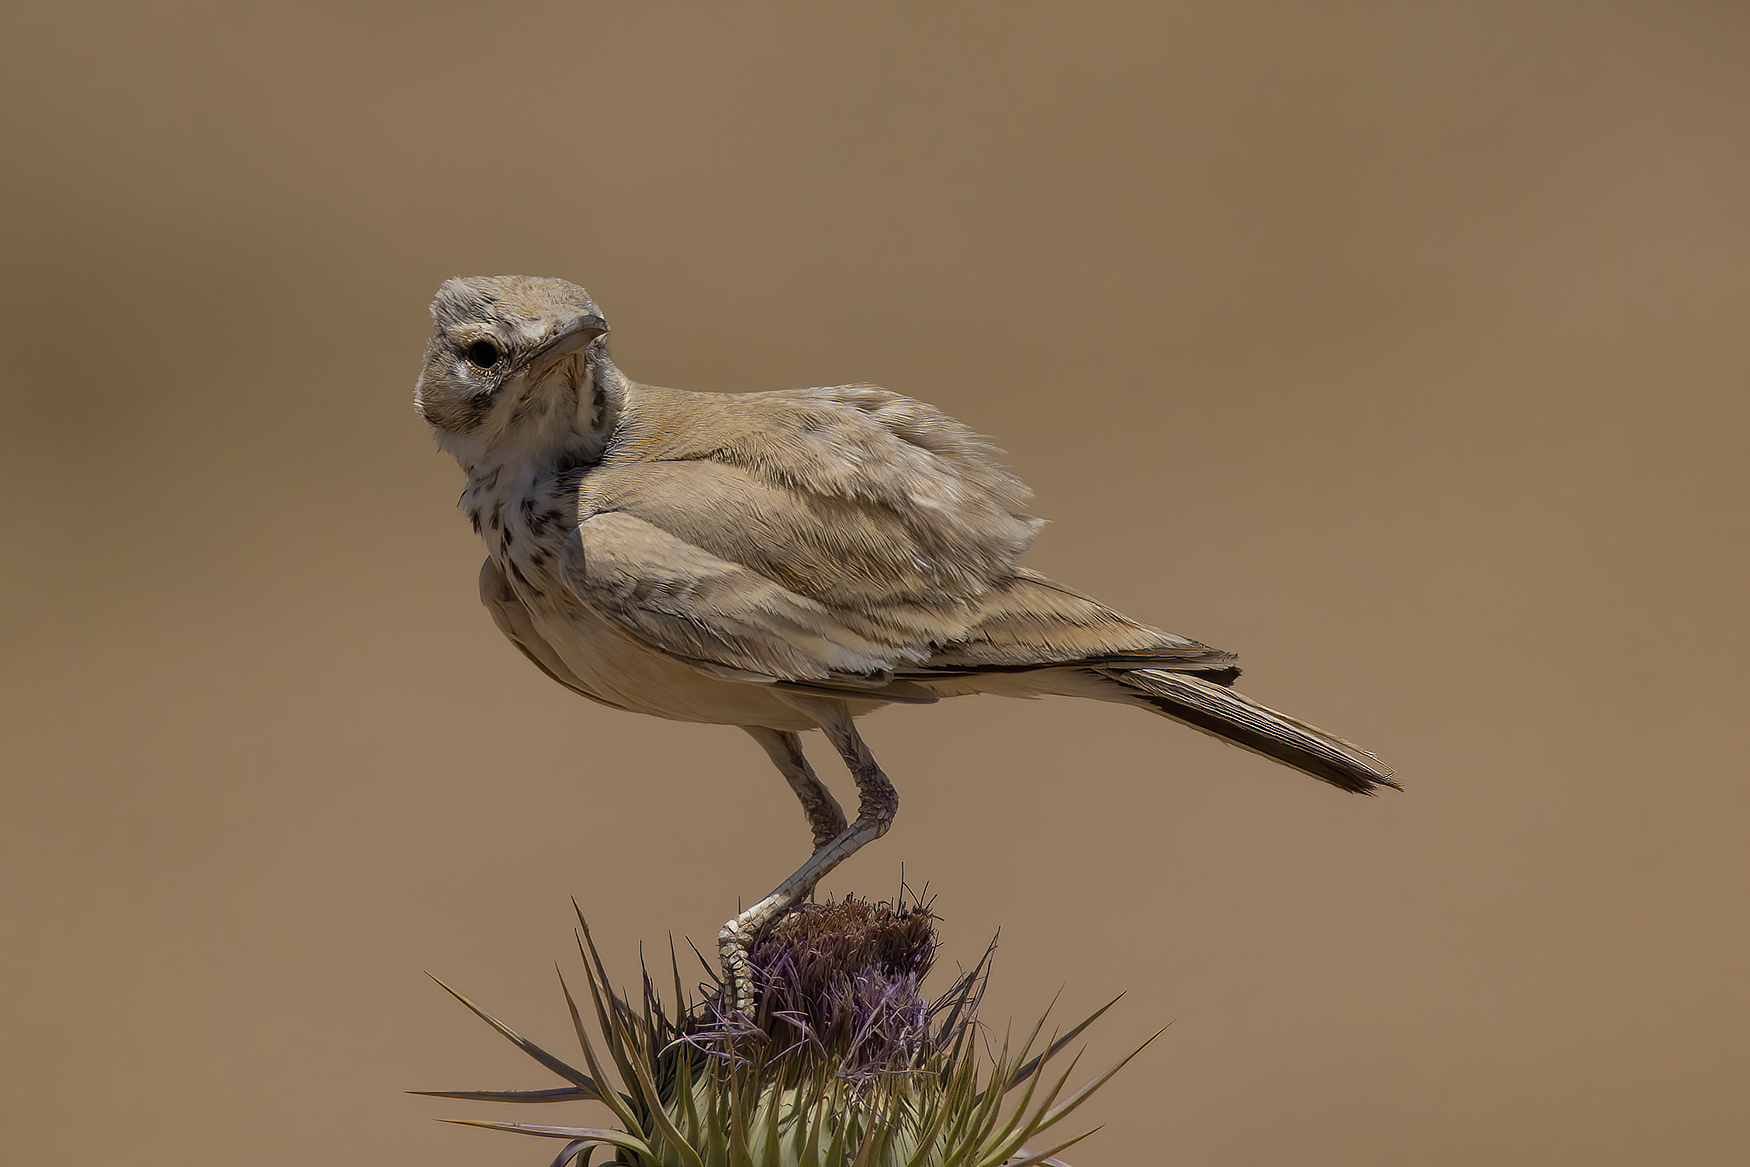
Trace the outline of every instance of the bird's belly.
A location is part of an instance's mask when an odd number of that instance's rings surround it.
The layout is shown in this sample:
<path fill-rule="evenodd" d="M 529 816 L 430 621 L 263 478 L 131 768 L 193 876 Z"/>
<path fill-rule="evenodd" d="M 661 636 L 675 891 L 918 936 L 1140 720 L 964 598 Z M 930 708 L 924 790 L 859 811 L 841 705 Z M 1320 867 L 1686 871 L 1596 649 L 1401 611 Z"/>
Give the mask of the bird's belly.
<path fill-rule="evenodd" d="M 815 722 L 775 696 L 766 685 L 715 678 L 631 638 L 594 612 L 585 609 L 560 612 L 532 611 L 537 630 L 592 694 L 626 709 L 678 721 L 798 730 L 815 728 Z"/>

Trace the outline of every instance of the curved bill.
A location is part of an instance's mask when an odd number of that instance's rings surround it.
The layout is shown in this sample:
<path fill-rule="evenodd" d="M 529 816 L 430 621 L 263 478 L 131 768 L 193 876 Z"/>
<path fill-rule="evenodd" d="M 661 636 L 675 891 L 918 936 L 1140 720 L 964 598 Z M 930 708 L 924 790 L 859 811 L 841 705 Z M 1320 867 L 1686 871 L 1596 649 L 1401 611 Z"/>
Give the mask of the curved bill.
<path fill-rule="evenodd" d="M 582 350 L 609 331 L 609 327 L 604 318 L 597 314 L 591 313 L 576 317 L 566 323 L 553 335 L 525 356 L 523 365 L 532 381 L 538 381 L 566 358 Z"/>

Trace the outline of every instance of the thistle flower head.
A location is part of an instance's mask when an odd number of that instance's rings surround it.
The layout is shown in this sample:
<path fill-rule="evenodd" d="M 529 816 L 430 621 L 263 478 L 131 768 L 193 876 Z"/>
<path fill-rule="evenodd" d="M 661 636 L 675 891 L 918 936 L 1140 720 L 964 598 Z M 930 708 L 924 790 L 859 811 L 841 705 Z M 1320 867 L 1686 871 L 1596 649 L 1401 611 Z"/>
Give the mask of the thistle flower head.
<path fill-rule="evenodd" d="M 705 1022 L 692 1037 L 734 1057 L 751 1042 L 774 1046 L 792 1058 L 815 1058 L 841 1079 L 864 1085 L 879 1074 L 914 1070 L 931 1045 L 953 1035 L 931 1033 L 932 1010 L 921 987 L 934 962 L 938 943 L 927 903 L 880 904 L 850 897 L 842 901 L 801 905 L 758 938 L 748 952 L 756 1004 L 752 1021 L 737 1012 L 723 993 L 708 997 Z"/>
<path fill-rule="evenodd" d="M 805 906 L 774 925 L 749 950 L 757 998 L 752 1019 L 732 1009 L 718 984 L 696 1003 L 684 992 L 676 963 L 672 1015 L 645 972 L 638 1006 L 613 992 L 581 913 L 579 945 L 601 1045 L 589 1035 L 575 997 L 560 978 L 587 1070 L 576 1068 L 527 1040 L 456 992 L 459 1000 L 569 1085 L 541 1090 L 422 1092 L 441 1097 L 528 1103 L 586 1101 L 607 1105 L 619 1127 L 558 1126 L 463 1120 L 467 1124 L 567 1141 L 552 1167 L 587 1167 L 598 1151 L 609 1156 L 598 1167 L 1029 1167 L 1062 1163 L 1053 1156 L 1091 1131 L 1037 1151 L 1031 1148 L 1130 1058 L 1065 1097 L 1074 1062 L 1047 1088 L 1041 1070 L 1113 1002 L 1038 1049 L 1044 1017 L 1015 1051 L 1006 1040 L 992 1052 L 976 1019 L 993 948 L 932 1003 L 921 990 L 938 945 L 928 905 L 847 901 Z"/>

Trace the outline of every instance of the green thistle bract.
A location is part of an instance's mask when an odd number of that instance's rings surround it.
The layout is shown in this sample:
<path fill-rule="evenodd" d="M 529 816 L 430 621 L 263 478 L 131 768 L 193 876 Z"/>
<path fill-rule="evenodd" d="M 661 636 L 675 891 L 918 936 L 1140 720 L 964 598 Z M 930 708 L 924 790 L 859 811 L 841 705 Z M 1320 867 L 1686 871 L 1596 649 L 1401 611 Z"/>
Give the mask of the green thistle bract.
<path fill-rule="evenodd" d="M 536 1046 L 439 980 L 461 1002 L 569 1086 L 533 1091 L 418 1092 L 438 1097 L 526 1103 L 593 1101 L 606 1104 L 620 1124 L 617 1129 L 461 1120 L 447 1121 L 567 1141 L 552 1167 L 588 1167 L 598 1151 L 610 1156 L 595 1167 L 1025 1167 L 1062 1163 L 1053 1157 L 1092 1131 L 1038 1149 L 1043 1137 L 1158 1034 L 1104 1073 L 1065 1096 L 1075 1060 L 1047 1087 L 1044 1068 L 1114 1001 L 1038 1049 L 1045 1018 L 1019 1044 L 990 1051 L 976 1016 L 994 947 L 932 1004 L 920 991 L 938 945 L 927 906 L 846 901 L 803 906 L 769 930 L 750 950 L 757 1004 L 752 1019 L 730 1010 L 719 985 L 696 1005 L 685 992 L 671 951 L 676 1009 L 671 1016 L 645 972 L 639 1005 L 614 994 L 581 912 L 579 946 L 601 1045 L 593 1041 L 562 973 L 560 979 L 587 1070 L 579 1070 Z"/>

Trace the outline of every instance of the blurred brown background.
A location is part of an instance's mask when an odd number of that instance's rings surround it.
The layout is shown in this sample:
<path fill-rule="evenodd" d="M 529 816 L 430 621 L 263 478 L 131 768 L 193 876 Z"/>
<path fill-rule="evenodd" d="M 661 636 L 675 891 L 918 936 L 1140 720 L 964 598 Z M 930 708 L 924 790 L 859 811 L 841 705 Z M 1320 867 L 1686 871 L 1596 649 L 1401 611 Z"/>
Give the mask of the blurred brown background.
<path fill-rule="evenodd" d="M 895 831 L 832 878 L 830 890 L 889 894 L 904 872 L 939 893 L 951 966 L 1003 929 L 988 1019 L 1030 1018 L 1062 984 L 1066 1016 L 1128 989 L 1083 1062 L 1091 1073 L 1160 1022 L 1174 1027 L 1084 1111 L 1108 1127 L 1069 1157 L 1082 1165 L 1714 1165 L 1748 1161 L 1744 908 L 1747 286 L 1750 282 L 1750 10 L 1728 2 L 1194 3 L 30 5 L 5 18 L 5 340 L 4 1046 L 0 1162 L 32 1167 L 116 1156 L 134 1165 L 544 1164 L 555 1145 L 433 1123 L 433 1115 L 587 1123 L 601 1115 L 413 1099 L 400 1091 L 551 1084 L 422 976 L 441 974 L 536 1038 L 569 1044 L 551 962 L 571 962 L 567 896 L 578 897 L 622 976 L 674 934 L 699 940 L 800 861 L 807 835 L 790 793 L 742 734 L 626 716 L 567 696 L 503 643 L 474 598 L 480 546 L 451 506 L 461 481 L 409 408 L 432 289 L 450 274 L 549 273 L 585 283 L 612 317 L 621 367 L 656 383 L 730 391 L 868 379 L 930 401 L 999 438 L 1052 521 L 1029 562 L 1133 614 L 1243 654 L 1251 693 L 1368 744 L 1398 766 L 1407 794 L 1358 800 L 1133 710 L 978 699 L 882 714 L 864 728 L 905 798 Z"/>

